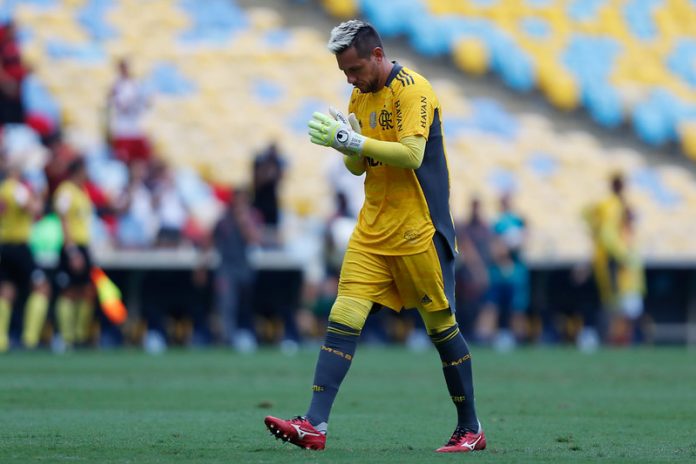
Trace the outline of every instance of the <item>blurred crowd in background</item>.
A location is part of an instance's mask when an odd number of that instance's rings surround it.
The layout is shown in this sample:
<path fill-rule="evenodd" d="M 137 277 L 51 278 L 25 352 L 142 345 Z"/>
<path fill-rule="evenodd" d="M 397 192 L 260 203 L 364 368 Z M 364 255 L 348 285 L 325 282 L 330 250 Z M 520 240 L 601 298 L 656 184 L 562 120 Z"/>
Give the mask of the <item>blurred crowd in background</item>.
<path fill-rule="evenodd" d="M 291 353 L 304 343 L 320 340 L 336 291 L 342 257 L 362 201 L 362 179 L 348 174 L 338 158 L 323 171 L 330 187 L 329 214 L 319 214 L 311 198 L 293 198 L 292 209 L 282 196 L 289 165 L 297 161 L 276 138 L 269 137 L 238 176 L 244 182 L 224 182 L 209 169 L 186 169 L 162 154 L 163 147 L 151 138 L 146 120 L 158 97 L 133 74 L 128 55 L 122 55 L 112 66 L 109 91 L 102 96 L 104 112 L 100 123 L 102 142 L 87 156 L 64 129 L 64 107 L 31 103 L 40 92 L 24 59 L 16 25 L 10 20 L 0 26 L 0 179 L 6 182 L 14 171 L 21 173 L 21 182 L 40 206 L 32 206 L 33 226 L 27 242 L 51 285 L 39 289 L 48 298 L 47 311 L 36 321 L 23 320 L 24 309 L 36 288 L 3 273 L 3 284 L 17 286 L 18 293 L 0 293 L 15 309 L 1 328 L 6 340 L 0 348 L 50 346 L 59 352 L 75 347 L 143 344 L 147 350 L 158 351 L 169 345 L 230 346 L 241 351 L 253 351 L 260 344 L 277 344 Z M 602 198 L 586 198 L 581 217 L 582 231 L 593 251 L 580 264 L 572 263 L 561 318 L 557 312 L 538 311 L 532 300 L 527 248 L 538 227 L 517 209 L 514 184 L 503 182 L 495 196 L 470 192 L 464 209 L 453 209 L 460 252 L 457 271 L 457 318 L 469 341 L 505 350 L 529 343 L 573 343 L 590 352 L 604 342 L 619 345 L 650 341 L 650 319 L 642 310 L 646 284 L 636 233 L 637 208 L 625 194 L 629 179 L 620 172 L 597 178 L 595 190 L 606 191 Z M 194 256 L 181 276 L 145 278 L 142 294 L 132 289 L 129 271 L 106 269 L 131 303 L 131 316 L 125 324 L 117 326 L 97 310 L 99 303 L 93 290 L 83 295 L 89 302 L 74 323 L 80 326 L 67 337 L 61 326 L 57 302 L 64 289 L 56 282 L 59 256 L 66 246 L 63 242 L 64 219 L 56 208 L 56 192 L 82 160 L 85 171 L 78 183 L 90 200 L 89 250 L 141 250 L 141 259 L 133 268 L 147 269 L 148 253 L 158 250 L 192 250 Z M 374 343 L 402 343 L 419 350 L 429 344 L 415 312 L 381 312 L 371 317 L 362 337 Z M 283 266 L 263 264 L 270 256 L 279 256 Z M 90 87 L 89 77 L 72 85 Z M 28 325 L 35 334 L 25 334 Z"/>

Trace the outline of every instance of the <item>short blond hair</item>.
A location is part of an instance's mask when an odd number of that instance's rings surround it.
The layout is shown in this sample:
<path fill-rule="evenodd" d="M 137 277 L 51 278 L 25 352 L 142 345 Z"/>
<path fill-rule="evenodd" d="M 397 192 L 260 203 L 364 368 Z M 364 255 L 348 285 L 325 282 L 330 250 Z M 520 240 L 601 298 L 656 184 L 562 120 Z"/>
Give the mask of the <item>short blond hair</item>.
<path fill-rule="evenodd" d="M 342 23 L 332 29 L 327 46 L 332 53 L 337 54 L 341 53 L 351 47 L 355 47 L 359 57 L 368 57 L 375 47 L 383 48 L 382 41 L 376 29 L 370 24 L 364 21 L 356 19 L 352 19 Z"/>

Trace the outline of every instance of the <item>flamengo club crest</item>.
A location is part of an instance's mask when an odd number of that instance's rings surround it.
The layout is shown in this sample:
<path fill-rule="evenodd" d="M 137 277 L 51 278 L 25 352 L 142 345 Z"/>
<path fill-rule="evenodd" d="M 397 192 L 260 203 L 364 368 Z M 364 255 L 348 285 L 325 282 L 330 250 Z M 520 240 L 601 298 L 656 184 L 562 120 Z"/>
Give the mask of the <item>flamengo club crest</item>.
<path fill-rule="evenodd" d="M 393 129 L 392 117 L 392 113 L 388 112 L 388 111 L 384 109 L 380 112 L 379 119 L 379 123 L 382 129 L 384 130 Z"/>
<path fill-rule="evenodd" d="M 376 111 L 375 113 L 374 111 L 370 113 L 369 122 L 369 124 L 372 129 L 376 128 L 377 122 L 377 118 Z"/>

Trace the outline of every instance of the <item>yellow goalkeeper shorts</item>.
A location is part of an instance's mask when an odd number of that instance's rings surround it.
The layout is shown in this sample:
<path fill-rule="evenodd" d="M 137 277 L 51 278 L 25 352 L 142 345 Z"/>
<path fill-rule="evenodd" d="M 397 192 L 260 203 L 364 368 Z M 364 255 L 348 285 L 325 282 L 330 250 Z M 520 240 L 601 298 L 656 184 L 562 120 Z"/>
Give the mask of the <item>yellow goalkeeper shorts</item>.
<path fill-rule="evenodd" d="M 454 312 L 454 258 L 443 238 L 436 232 L 428 250 L 418 254 L 401 256 L 391 256 L 368 252 L 349 247 L 343 261 L 338 288 L 338 296 L 343 296 L 366 299 L 397 311 L 404 309 L 416 309 L 429 312 L 451 308 Z"/>

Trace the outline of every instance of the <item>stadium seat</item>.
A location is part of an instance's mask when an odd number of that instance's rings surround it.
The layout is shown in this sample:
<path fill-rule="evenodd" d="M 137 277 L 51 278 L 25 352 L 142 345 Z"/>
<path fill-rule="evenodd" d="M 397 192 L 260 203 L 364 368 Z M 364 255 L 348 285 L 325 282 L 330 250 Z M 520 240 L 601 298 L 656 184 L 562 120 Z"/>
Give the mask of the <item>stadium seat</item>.
<path fill-rule="evenodd" d="M 358 6 L 355 0 L 322 0 L 322 4 L 327 11 L 334 16 L 340 18 L 347 19 L 352 18 L 356 16 L 358 11 Z"/>
<path fill-rule="evenodd" d="M 483 75 L 489 70 L 489 54 L 484 44 L 480 39 L 474 38 L 463 38 L 454 44 L 453 49 L 453 59 L 456 65 L 466 72 L 475 75 Z"/>

